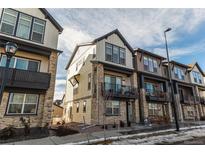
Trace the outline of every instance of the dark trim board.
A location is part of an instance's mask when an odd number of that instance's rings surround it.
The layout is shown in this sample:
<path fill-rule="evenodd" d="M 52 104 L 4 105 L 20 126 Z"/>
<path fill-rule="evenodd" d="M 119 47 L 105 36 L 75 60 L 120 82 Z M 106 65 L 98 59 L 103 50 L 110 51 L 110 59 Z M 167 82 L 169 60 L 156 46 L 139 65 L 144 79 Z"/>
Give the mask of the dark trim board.
<path fill-rule="evenodd" d="M 0 47 L 3 47 L 4 48 L 6 43 L 8 42 L 12 42 L 17 44 L 18 46 L 18 50 L 20 50 L 33 53 L 46 56 L 48 57 L 50 56 L 52 51 L 53 51 L 57 52 L 60 53 L 64 52 L 56 49 L 54 49 L 43 46 L 28 42 L 23 41 L 19 39 L 12 38 L 8 36 L 6 36 L 0 35 Z"/>

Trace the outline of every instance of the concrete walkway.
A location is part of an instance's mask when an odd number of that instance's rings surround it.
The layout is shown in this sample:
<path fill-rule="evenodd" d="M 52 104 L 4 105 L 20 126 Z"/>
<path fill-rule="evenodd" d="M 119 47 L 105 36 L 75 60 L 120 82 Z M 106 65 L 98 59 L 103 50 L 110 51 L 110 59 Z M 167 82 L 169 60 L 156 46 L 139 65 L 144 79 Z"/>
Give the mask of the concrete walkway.
<path fill-rule="evenodd" d="M 169 128 L 167 127 L 162 127 L 156 126 L 158 127 L 151 126 L 153 127 L 148 126 L 136 125 L 134 126 L 125 128 L 118 130 L 106 130 L 104 134 L 104 131 L 88 133 L 83 133 L 71 135 L 69 135 L 61 137 L 54 136 L 38 139 L 25 140 L 23 141 L 9 143 L 5 143 L 5 144 L 10 145 L 52 145 L 71 144 L 84 144 L 88 143 L 88 140 L 91 143 L 98 141 L 102 141 L 104 140 L 104 136 L 106 136 L 106 139 L 115 139 L 131 135 L 151 133 L 153 132 L 160 131 L 175 130 L 174 125 L 170 126 Z M 191 126 L 184 126 L 184 128 L 191 128 Z M 192 128 L 193 130 L 193 127 L 197 127 L 198 126 L 193 126 Z"/>

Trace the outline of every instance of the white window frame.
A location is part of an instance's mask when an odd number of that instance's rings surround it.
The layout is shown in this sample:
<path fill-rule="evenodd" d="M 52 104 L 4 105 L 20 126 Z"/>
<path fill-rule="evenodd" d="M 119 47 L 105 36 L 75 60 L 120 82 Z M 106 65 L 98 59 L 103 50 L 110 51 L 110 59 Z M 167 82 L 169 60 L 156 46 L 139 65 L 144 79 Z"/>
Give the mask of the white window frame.
<path fill-rule="evenodd" d="M 18 24 L 16 30 L 16 36 L 24 39 L 29 39 L 31 31 L 31 29 L 32 21 L 32 17 L 23 13 L 20 13 L 19 15 Z M 29 28 L 29 32 L 27 37 L 29 38 L 25 38 L 17 35 L 18 34 L 18 30 L 20 23 L 20 21 L 21 17 L 24 21 L 25 20 L 30 22 Z M 25 18 L 22 17 L 22 15 L 29 16 L 31 19 L 31 20 L 29 20 Z"/>
<path fill-rule="evenodd" d="M 36 115 L 37 114 L 37 110 L 40 96 L 39 94 L 34 94 L 32 95 L 37 95 L 38 97 L 37 98 L 37 102 L 35 103 L 27 103 L 29 104 L 36 105 L 35 110 L 35 112 L 33 113 L 24 113 L 24 109 L 26 102 L 25 103 L 26 99 L 26 96 L 30 94 L 24 93 L 10 93 L 9 98 L 9 100 L 6 114 L 9 115 Z M 23 102 L 21 103 L 13 103 L 16 104 L 22 104 L 21 113 L 9 113 L 10 104 L 13 104 L 11 103 L 10 102 L 11 96 L 15 94 L 23 94 L 24 95 Z"/>
<path fill-rule="evenodd" d="M 38 64 L 38 68 L 36 72 L 39 72 L 40 70 L 40 61 L 28 59 L 20 57 L 11 57 L 14 58 L 14 64 L 12 68 L 16 69 L 16 64 L 18 59 L 20 59 L 28 61 L 28 66 L 27 64 L 26 70 L 30 71 L 28 69 L 29 61 L 37 62 Z M 3 56 L 4 57 L 6 57 L 6 55 L 2 55 L 0 61 L 0 65 L 2 61 Z M 19 70 L 23 70 L 25 69 L 21 69 Z"/>
<path fill-rule="evenodd" d="M 39 43 L 43 43 L 45 32 L 46 22 L 41 19 L 34 18 L 33 21 L 32 29 L 31 34 L 31 41 L 33 41 Z M 43 33 L 40 33 L 34 30 L 34 24 L 36 24 L 44 27 L 44 29 Z M 33 37 L 33 32 L 40 34 L 42 34 L 42 37 L 40 42 L 37 41 L 32 39 Z M 36 19 L 39 20 L 43 21 L 45 24 L 36 23 L 35 21 Z"/>
<path fill-rule="evenodd" d="M 17 15 L 15 16 L 12 14 L 5 12 L 6 9 L 4 9 L 2 13 L 2 17 L 0 21 L 1 23 L 0 22 L 1 26 L 0 24 L 0 30 L 2 27 L 2 23 L 5 23 L 9 25 L 14 26 L 14 28 L 12 34 L 9 34 L 10 35 L 14 35 L 14 34 L 16 27 L 17 19 L 18 15 L 18 11 L 10 9 L 11 10 L 17 12 Z M 16 20 L 14 25 L 11 24 L 7 22 L 3 21 L 4 17 L 4 14 L 6 14 L 10 15 L 17 18 L 16 19 Z M 7 34 L 8 33 L 0 31 L 1 32 Z M 8 7 L 7 9 L 9 9 Z"/>

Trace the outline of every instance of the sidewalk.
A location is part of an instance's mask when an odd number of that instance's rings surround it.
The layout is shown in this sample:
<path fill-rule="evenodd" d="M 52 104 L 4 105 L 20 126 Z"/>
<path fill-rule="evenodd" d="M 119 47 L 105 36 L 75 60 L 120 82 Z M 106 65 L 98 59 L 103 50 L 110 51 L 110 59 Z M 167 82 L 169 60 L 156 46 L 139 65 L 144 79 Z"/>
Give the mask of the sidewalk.
<path fill-rule="evenodd" d="M 52 145 L 71 144 L 88 144 L 88 140 L 89 138 L 89 142 L 92 143 L 99 141 L 103 141 L 104 139 L 104 131 L 99 131 L 101 132 L 94 132 L 87 134 L 88 133 L 83 133 L 71 135 L 69 135 L 62 137 L 53 136 L 39 139 L 26 140 L 17 142 L 7 143 L 5 144 L 8 145 Z M 113 139 L 115 140 L 119 138 L 124 138 L 132 136 L 140 135 L 144 135 L 152 133 L 161 132 L 174 131 L 175 129 L 174 125 L 167 127 L 158 126 L 156 127 L 153 126 L 153 127 L 138 125 L 134 125 L 136 126 L 128 127 L 118 130 L 107 130 L 105 131 L 106 137 L 106 139 Z M 204 127 L 205 125 L 202 125 L 202 122 L 201 125 L 197 126 L 189 126 L 187 127 L 186 125 L 182 126 L 181 127 L 182 130 L 187 129 L 191 129 Z"/>

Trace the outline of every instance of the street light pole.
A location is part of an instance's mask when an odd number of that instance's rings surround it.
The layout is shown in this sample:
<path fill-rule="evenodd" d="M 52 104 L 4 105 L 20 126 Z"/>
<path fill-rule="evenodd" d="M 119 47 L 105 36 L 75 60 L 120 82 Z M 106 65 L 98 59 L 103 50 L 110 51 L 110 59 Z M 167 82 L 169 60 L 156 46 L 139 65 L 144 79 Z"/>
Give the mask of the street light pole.
<path fill-rule="evenodd" d="M 10 63 L 11 59 L 15 54 L 17 49 L 18 48 L 16 44 L 9 42 L 7 42 L 5 46 L 6 63 L 6 65 L 4 71 L 3 69 L 2 81 L 0 87 L 1 85 L 0 90 L 0 105 L 2 100 L 3 94 L 7 80 L 6 76 L 7 78 L 7 76 Z"/>
<path fill-rule="evenodd" d="M 170 64 L 170 61 L 168 47 L 167 43 L 166 32 L 172 31 L 171 30 L 171 28 L 169 28 L 165 30 L 164 33 L 165 42 L 167 57 L 168 65 L 168 69 L 169 85 L 171 86 L 171 90 L 172 102 L 174 114 L 176 129 L 176 131 L 179 131 L 180 130 L 179 125 L 179 123 L 177 114 L 176 101 L 175 103 L 174 89 L 172 79 Z"/>

